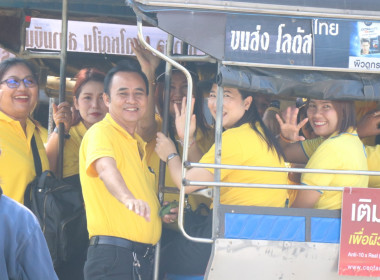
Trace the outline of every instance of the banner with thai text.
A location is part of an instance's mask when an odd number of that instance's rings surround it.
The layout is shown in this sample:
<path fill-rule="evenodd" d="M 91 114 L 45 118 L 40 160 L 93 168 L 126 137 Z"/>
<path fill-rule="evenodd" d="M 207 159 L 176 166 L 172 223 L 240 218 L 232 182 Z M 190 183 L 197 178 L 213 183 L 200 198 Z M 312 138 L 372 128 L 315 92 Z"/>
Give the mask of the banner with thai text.
<path fill-rule="evenodd" d="M 133 25 L 126 25 L 76 21 L 68 21 L 68 38 L 67 47 L 69 52 L 77 52 L 96 53 L 116 55 L 133 55 L 131 44 L 133 38 L 137 38 L 137 27 Z M 30 26 L 26 30 L 26 44 L 25 48 L 31 50 L 44 50 L 59 51 L 61 44 L 61 21 L 52 19 L 32 18 Z M 144 36 L 149 37 L 151 46 L 157 49 L 163 49 L 166 45 L 167 33 L 155 27 L 143 27 Z M 173 52 L 177 54 L 181 53 L 182 47 L 182 42 L 176 38 L 174 41 Z M 194 55 L 202 55 L 203 53 L 190 46 L 189 50 L 189 54 Z"/>
<path fill-rule="evenodd" d="M 300 66 L 321 67 L 346 68 L 370 71 L 380 71 L 380 22 L 364 22 L 358 21 L 315 18 L 294 18 L 282 16 L 260 15 L 228 15 L 226 26 L 225 55 L 225 60 L 241 62 Z"/>
<path fill-rule="evenodd" d="M 354 188 L 345 188 L 343 195 L 342 213 L 341 234 L 340 246 L 339 267 L 339 275 L 366 276 L 380 276 L 380 189 Z"/>

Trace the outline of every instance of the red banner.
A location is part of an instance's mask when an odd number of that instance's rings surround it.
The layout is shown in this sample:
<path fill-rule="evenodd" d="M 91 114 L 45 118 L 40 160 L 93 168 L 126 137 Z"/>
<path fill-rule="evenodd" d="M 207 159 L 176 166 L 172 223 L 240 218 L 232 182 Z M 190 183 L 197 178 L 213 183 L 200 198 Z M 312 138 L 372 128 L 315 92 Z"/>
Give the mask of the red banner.
<path fill-rule="evenodd" d="M 343 193 L 342 216 L 340 248 L 339 267 L 339 275 L 368 276 L 380 276 L 380 208 L 380 189 L 354 188 L 345 188 Z"/>

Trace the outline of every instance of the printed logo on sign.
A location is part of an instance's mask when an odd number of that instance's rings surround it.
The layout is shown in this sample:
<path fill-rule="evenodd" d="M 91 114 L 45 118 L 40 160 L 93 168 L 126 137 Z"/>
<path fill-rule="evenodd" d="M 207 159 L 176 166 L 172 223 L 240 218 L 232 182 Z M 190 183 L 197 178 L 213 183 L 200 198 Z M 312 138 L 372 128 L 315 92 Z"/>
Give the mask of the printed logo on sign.
<path fill-rule="evenodd" d="M 377 217 L 377 205 L 375 204 L 371 205 L 372 201 L 372 199 L 359 199 L 359 203 L 360 201 L 362 203 L 357 205 L 359 206 L 356 209 L 356 203 L 352 203 L 352 211 L 351 220 L 360 222 L 361 221 L 362 221 L 365 217 L 367 222 L 373 222 L 380 223 L 380 219 L 378 218 Z"/>
<path fill-rule="evenodd" d="M 380 216 L 380 210 L 377 209 L 380 204 L 380 189 L 354 188 L 345 188 L 343 195 L 341 236 L 339 262 L 339 275 L 370 276 L 380 276 L 380 234 L 379 230 Z"/>

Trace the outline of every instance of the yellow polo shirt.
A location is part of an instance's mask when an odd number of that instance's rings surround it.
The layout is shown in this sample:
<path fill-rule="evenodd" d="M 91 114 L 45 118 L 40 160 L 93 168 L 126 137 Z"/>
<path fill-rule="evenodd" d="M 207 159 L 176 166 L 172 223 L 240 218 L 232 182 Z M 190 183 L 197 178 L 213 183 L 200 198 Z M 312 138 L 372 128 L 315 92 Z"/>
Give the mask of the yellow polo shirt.
<path fill-rule="evenodd" d="M 305 168 L 320 169 L 353 170 L 368 170 L 367 161 L 364 146 L 353 129 L 350 133 L 334 134 L 324 141 L 314 152 L 308 162 Z M 353 187 L 364 188 L 368 187 L 368 176 L 354 175 L 332 174 L 308 173 L 303 173 L 301 177 L 302 184 L 311 185 L 349 187 Z M 318 191 L 322 194 L 319 200 L 313 208 L 320 209 L 340 209 L 342 201 L 342 192 L 336 191 Z M 304 141 L 303 146 L 309 141 Z M 305 150 L 311 150 L 303 148 Z"/>
<path fill-rule="evenodd" d="M 367 156 L 368 171 L 380 171 L 380 145 L 376 145 L 378 146 L 365 146 L 365 149 Z M 301 144 L 306 156 L 310 158 L 318 147 L 324 140 L 321 136 L 319 138 L 303 141 Z M 368 187 L 373 188 L 380 188 L 380 176 L 369 176 Z"/>
<path fill-rule="evenodd" d="M 84 125 L 83 122 L 79 122 L 76 126 L 71 127 L 69 132 L 70 138 L 65 140 L 64 153 L 64 157 L 63 178 L 65 178 L 79 174 L 79 151 L 81 143 L 85 133 L 86 133 L 87 129 Z"/>
<path fill-rule="evenodd" d="M 221 163 L 224 164 L 250 166 L 285 167 L 284 161 L 279 159 L 276 152 L 268 149 L 266 142 L 246 123 L 239 127 L 226 130 L 222 135 L 222 146 Z M 280 207 L 284 207 L 287 197 L 287 189 L 242 188 L 230 187 L 222 187 L 220 191 L 220 200 L 221 204 L 234 205 L 257 206 Z M 241 170 L 221 169 L 221 182 L 255 183 L 264 184 L 288 184 L 287 172 L 274 172 L 252 171 Z M 202 163 L 214 163 L 215 151 L 214 144 L 209 151 L 204 155 L 200 161 Z M 257 122 L 258 129 L 262 132 L 261 128 Z M 214 173 L 214 169 L 207 169 L 211 172 Z"/>
<path fill-rule="evenodd" d="M 0 147 L 1 151 L 0 162 L 0 175 L 1 185 L 5 195 L 21 203 L 24 203 L 24 195 L 27 184 L 31 182 L 36 176 L 32 151 L 31 144 L 32 135 L 35 135 L 36 142 L 42 164 L 42 171 L 50 169 L 44 146 L 39 134 L 38 129 L 30 119 L 27 119 L 26 132 L 26 136 L 19 121 L 14 120 L 2 112 L 0 110 Z"/>
<path fill-rule="evenodd" d="M 154 183 L 154 175 L 148 168 L 146 162 L 145 143 L 136 133 L 133 137 L 128 133 L 107 114 L 103 120 L 93 125 L 87 132 L 83 138 L 79 153 L 80 159 L 80 176 L 84 200 L 86 206 L 87 224 L 90 237 L 100 235 L 113 236 L 123 238 L 133 241 L 151 244 L 156 244 L 160 238 L 161 234 L 161 220 L 158 214 L 159 208 L 159 203 L 155 192 Z M 136 198 L 146 201 L 149 205 L 151 210 L 151 216 L 149 223 L 142 217 L 129 210 L 110 193 L 102 181 L 98 176 L 93 164 L 96 160 L 105 157 L 110 157 L 115 159 L 118 168 L 128 188 Z M 140 158 L 140 151 L 143 155 L 143 159 Z"/>
<path fill-rule="evenodd" d="M 147 160 L 148 164 L 154 171 L 156 175 L 156 188 L 158 191 L 159 167 L 160 159 L 154 150 L 156 145 L 156 136 L 151 141 L 147 143 L 147 148 L 146 146 L 147 154 Z M 199 128 L 196 134 L 196 142 L 202 153 L 206 153 L 214 143 L 214 133 L 212 130 L 206 137 Z M 200 203 L 204 203 L 209 206 L 211 202 L 211 200 L 205 197 L 196 195 L 189 195 L 188 201 L 192 207 L 193 211 L 197 208 Z M 166 167 L 165 178 L 165 186 L 170 187 L 177 187 L 174 183 L 171 178 L 169 169 Z M 165 193 L 164 196 L 164 201 L 168 201 L 179 200 L 179 194 Z M 156 114 L 157 131 L 162 131 L 162 119 Z M 183 147 L 177 142 L 177 147 L 178 147 L 181 158 L 183 154 Z M 178 135 L 174 135 L 177 141 L 179 139 Z"/>

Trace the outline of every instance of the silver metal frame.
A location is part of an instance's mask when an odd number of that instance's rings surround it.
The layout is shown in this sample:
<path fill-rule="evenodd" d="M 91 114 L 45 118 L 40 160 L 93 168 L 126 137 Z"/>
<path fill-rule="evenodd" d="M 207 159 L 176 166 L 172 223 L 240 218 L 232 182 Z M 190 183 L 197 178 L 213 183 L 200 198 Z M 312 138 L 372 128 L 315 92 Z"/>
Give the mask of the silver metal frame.
<path fill-rule="evenodd" d="M 379 20 L 379 12 L 373 11 L 349 10 L 324 8 L 295 6 L 289 5 L 283 5 L 267 4 L 246 2 L 228 1 L 204 0 L 201 1 L 197 0 L 188 0 L 184 1 L 170 0 L 166 1 L 160 0 L 134 0 L 144 5 L 162 7 L 166 7 L 188 9 L 215 10 L 216 11 L 248 13 L 279 15 L 283 15 L 305 17 L 337 18 L 344 19 Z"/>
<path fill-rule="evenodd" d="M 220 187 L 261 188 L 280 189 L 312 190 L 343 191 L 344 187 L 293 185 L 266 184 L 228 183 L 220 181 L 220 169 L 233 169 L 259 171 L 282 172 L 314 173 L 333 174 L 351 174 L 369 176 L 380 176 L 380 172 L 352 170 L 333 170 L 319 169 L 285 168 L 250 166 L 228 165 L 221 164 L 221 151 L 223 127 L 222 126 L 223 88 L 218 87 L 216 120 L 215 125 L 215 164 L 207 164 L 187 162 L 189 143 L 190 109 L 191 104 L 187 102 L 187 109 L 185 134 L 182 163 L 183 167 L 182 172 L 182 179 L 180 191 L 178 225 L 184 237 L 194 242 L 211 243 L 224 237 L 222 230 L 224 226 L 220 211 L 224 211 L 225 205 L 220 205 Z M 203 238 L 199 238 L 188 235 L 184 228 L 184 210 L 185 188 L 188 186 L 214 186 L 213 199 L 213 226 L 211 239 Z M 190 73 L 174 60 L 195 61 L 199 59 L 205 61 L 211 61 L 214 59 L 208 56 L 200 57 L 172 56 L 166 56 L 153 48 L 145 42 L 142 30 L 142 22 L 140 17 L 137 22 L 139 40 L 143 46 L 164 60 L 184 73 L 188 82 L 187 100 L 191 100 L 193 84 Z M 324 14 L 306 12 L 306 11 L 287 13 L 283 11 L 265 10 L 247 9 L 243 7 L 235 8 L 228 7 L 228 11 L 240 11 L 256 13 L 265 13 L 297 16 L 301 15 L 308 16 L 343 18 L 359 18 L 354 15 L 346 15 L 330 13 L 328 17 Z M 193 1 L 190 0 L 185 3 L 181 3 L 177 1 L 136 1 L 144 4 L 160 6 L 167 6 L 169 2 L 171 7 L 178 7 L 190 9 L 205 9 L 208 7 L 214 10 L 218 10 L 214 5 L 207 6 L 208 3 L 217 1 L 206 1 L 202 4 L 199 4 L 200 1 Z M 207 182 L 186 180 L 186 170 L 191 167 L 206 168 L 214 168 L 214 182 Z M 218 65 L 218 70 L 221 65 L 235 65 L 253 67 L 261 67 L 291 69 L 310 70 L 311 67 L 274 65 L 255 63 L 242 63 L 230 61 L 221 61 Z M 333 68 L 313 67 L 312 70 L 348 72 L 354 72 L 375 73 L 370 71 L 361 71 L 349 69 Z M 373 15 L 365 17 L 360 17 L 360 19 L 376 19 Z M 207 269 L 206 278 L 212 267 L 211 261 Z M 215 255 L 215 246 L 213 246 L 213 255 Z M 223 3 L 232 3 L 229 1 L 223 1 Z M 158 274 L 156 268 L 155 280 Z M 218 8 L 223 11 L 225 8 Z M 298 209 L 289 209 L 291 211 Z M 242 208 L 237 206 L 236 209 Z"/>
<path fill-rule="evenodd" d="M 346 68 L 328 67 L 307 66 L 289 65 L 272 64 L 258 63 L 239 62 L 229 61 L 222 61 L 223 66 L 224 65 L 236 66 L 253 67 L 271 68 L 280 69 L 285 69 L 304 70 L 308 70 L 330 72 L 341 72 L 362 73 L 367 73 L 374 74 L 378 75 L 378 71 L 369 70 L 353 69 Z M 315 55 L 313 53 L 313 60 L 315 59 Z M 314 39 L 313 42 L 314 44 Z M 313 50 L 314 52 L 314 47 Z"/>
<path fill-rule="evenodd" d="M 187 162 L 188 155 L 190 114 L 190 103 L 187 103 L 187 109 L 185 135 L 182 163 L 185 167 L 182 172 L 182 183 L 180 191 L 179 214 L 178 222 L 180 230 L 184 235 L 188 239 L 196 242 L 211 243 L 216 239 L 219 226 L 219 218 L 214 210 L 213 216 L 213 234 L 212 239 L 198 238 L 189 236 L 184 229 L 183 223 L 185 190 L 186 186 L 215 186 L 213 199 L 214 209 L 218 209 L 220 198 L 219 187 L 271 188 L 317 190 L 343 191 L 344 187 L 317 186 L 295 185 L 261 184 L 230 183 L 220 182 L 220 169 L 234 169 L 279 172 L 317 173 L 332 174 L 350 174 L 372 176 L 380 176 L 380 172 L 370 171 L 346 170 L 307 169 L 297 168 L 256 167 L 252 166 L 224 165 L 221 164 L 221 144 L 222 140 L 221 136 L 222 132 L 222 115 L 223 99 L 222 88 L 218 86 L 217 105 L 217 111 L 215 127 L 215 164 L 207 164 Z M 143 46 L 184 73 L 188 81 L 188 89 L 187 96 L 188 100 L 191 98 L 193 85 L 191 75 L 183 66 L 178 63 L 171 57 L 166 56 L 149 45 L 144 39 L 142 31 L 142 23 L 140 18 L 137 22 L 138 28 L 138 36 Z M 209 168 L 215 168 L 214 178 L 214 182 L 192 181 L 186 180 L 186 169 L 190 167 Z M 251 63 L 239 63 L 223 61 L 219 64 L 247 66 L 256 66 L 278 68 L 287 68 L 307 69 L 307 67 L 293 67 L 278 65 L 271 65 Z M 337 68 L 329 68 L 333 71 L 342 70 Z M 326 70 L 324 67 L 317 70 Z"/>

